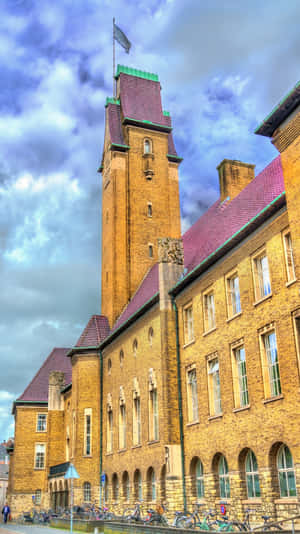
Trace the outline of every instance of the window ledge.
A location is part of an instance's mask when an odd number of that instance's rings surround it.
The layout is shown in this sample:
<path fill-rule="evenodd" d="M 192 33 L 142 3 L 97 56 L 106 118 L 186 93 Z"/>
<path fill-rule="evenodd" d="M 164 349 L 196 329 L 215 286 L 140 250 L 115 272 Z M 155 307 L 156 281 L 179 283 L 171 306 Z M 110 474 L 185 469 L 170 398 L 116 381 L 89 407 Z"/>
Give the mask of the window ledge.
<path fill-rule="evenodd" d="M 119 453 L 123 453 L 127 451 L 127 448 L 121 448 L 123 449 L 118 449 L 117 453 L 118 452 Z"/>
<path fill-rule="evenodd" d="M 242 411 L 249 410 L 250 408 L 250 404 L 247 405 L 233 409 L 233 413 L 241 412 Z"/>
<path fill-rule="evenodd" d="M 37 468 L 39 467 L 34 467 L 34 470 L 37 471 L 41 471 L 45 470 L 45 467 Z"/>
<path fill-rule="evenodd" d="M 188 342 L 183 345 L 183 349 L 184 349 L 189 346 L 195 343 L 195 339 L 192 339 L 192 340 Z"/>
<path fill-rule="evenodd" d="M 275 499 L 275 504 L 299 504 L 297 497 L 282 497 L 278 499 Z"/>
<path fill-rule="evenodd" d="M 147 442 L 148 445 L 152 445 L 160 443 L 160 441 L 158 440 L 152 440 Z"/>
<path fill-rule="evenodd" d="M 199 424 L 199 420 L 194 420 L 196 421 L 192 421 L 186 424 L 187 427 L 189 427 Z"/>
<path fill-rule="evenodd" d="M 267 404 L 275 401 L 280 400 L 284 398 L 284 396 L 285 395 L 281 394 L 279 395 L 265 399 L 263 400 L 263 404 Z"/>
<path fill-rule="evenodd" d="M 89 455 L 86 454 L 81 456 L 84 458 L 92 458 L 92 454 L 87 454 Z"/>
<path fill-rule="evenodd" d="M 223 417 L 223 413 L 219 413 L 221 414 L 216 414 L 208 417 L 208 421 L 210 421 L 222 418 Z"/>
<path fill-rule="evenodd" d="M 105 453 L 106 456 L 113 456 L 114 452 L 112 451 Z"/>
<path fill-rule="evenodd" d="M 48 430 L 36 430 L 36 433 L 45 434 L 47 431 Z"/>
<path fill-rule="evenodd" d="M 258 505 L 262 503 L 262 499 L 257 497 L 252 497 L 254 498 L 249 498 L 245 500 L 242 500 L 242 504 L 249 505 L 253 505 L 258 504 Z"/>
<path fill-rule="evenodd" d="M 218 503 L 219 505 L 224 504 L 225 506 L 231 504 L 231 498 L 219 498 Z"/>
<path fill-rule="evenodd" d="M 241 316 L 242 315 L 242 311 L 239 312 L 234 315 L 233 315 L 226 320 L 227 324 L 228 323 L 236 318 Z"/>
<path fill-rule="evenodd" d="M 255 307 L 265 301 L 271 298 L 272 296 L 272 292 L 267 295 L 254 302 L 253 305 Z"/>
<path fill-rule="evenodd" d="M 211 329 L 207 331 L 206 331 L 202 334 L 203 336 L 204 337 L 213 332 L 216 330 L 216 326 Z"/>
<path fill-rule="evenodd" d="M 288 287 L 292 285 L 297 282 L 297 279 L 296 278 L 287 282 L 286 283 L 286 287 Z"/>
<path fill-rule="evenodd" d="M 138 444 L 134 445 L 130 448 L 133 449 L 141 448 L 143 446 L 141 444 Z"/>

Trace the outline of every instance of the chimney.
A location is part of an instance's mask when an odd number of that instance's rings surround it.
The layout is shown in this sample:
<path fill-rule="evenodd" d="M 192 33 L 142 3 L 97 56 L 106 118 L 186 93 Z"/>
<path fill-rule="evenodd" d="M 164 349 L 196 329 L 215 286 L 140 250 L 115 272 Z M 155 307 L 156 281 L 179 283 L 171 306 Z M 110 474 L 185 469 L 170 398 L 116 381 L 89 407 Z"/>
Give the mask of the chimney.
<path fill-rule="evenodd" d="M 217 168 L 219 174 L 220 194 L 221 202 L 227 199 L 230 201 L 238 195 L 255 177 L 254 173 L 255 165 L 241 162 L 242 161 L 234 160 L 224 159 Z"/>
<path fill-rule="evenodd" d="M 65 376 L 63 372 L 57 371 L 52 371 L 49 375 L 49 379 L 48 402 L 48 410 L 63 410 L 63 405 L 61 397 L 61 390 L 65 384 Z"/>
<path fill-rule="evenodd" d="M 170 238 L 160 238 L 158 241 L 158 252 L 159 274 L 160 309 L 161 311 L 171 309 L 171 299 L 168 293 L 171 288 L 175 285 L 183 271 L 184 265 L 183 246 L 182 239 Z"/>

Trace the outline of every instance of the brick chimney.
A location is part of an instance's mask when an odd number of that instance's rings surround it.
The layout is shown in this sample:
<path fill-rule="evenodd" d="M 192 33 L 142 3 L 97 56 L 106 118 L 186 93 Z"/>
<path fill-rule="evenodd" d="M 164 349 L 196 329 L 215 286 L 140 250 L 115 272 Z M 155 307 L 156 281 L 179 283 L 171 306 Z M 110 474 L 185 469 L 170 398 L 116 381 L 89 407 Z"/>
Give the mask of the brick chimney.
<path fill-rule="evenodd" d="M 183 271 L 184 266 L 183 247 L 182 239 L 170 238 L 162 238 L 158 240 L 158 252 L 159 274 L 160 309 L 161 311 L 171 309 L 171 299 L 168 293 L 171 288 L 175 285 Z"/>
<path fill-rule="evenodd" d="M 63 372 L 57 371 L 50 371 L 49 377 L 48 410 L 63 410 L 63 405 L 61 397 L 61 390 L 65 384 L 65 376 Z"/>
<path fill-rule="evenodd" d="M 230 202 L 234 198 L 254 179 L 255 175 L 254 173 L 255 165 L 246 163 L 236 160 L 224 159 L 217 168 L 219 174 L 220 194 L 221 202 L 228 198 Z"/>

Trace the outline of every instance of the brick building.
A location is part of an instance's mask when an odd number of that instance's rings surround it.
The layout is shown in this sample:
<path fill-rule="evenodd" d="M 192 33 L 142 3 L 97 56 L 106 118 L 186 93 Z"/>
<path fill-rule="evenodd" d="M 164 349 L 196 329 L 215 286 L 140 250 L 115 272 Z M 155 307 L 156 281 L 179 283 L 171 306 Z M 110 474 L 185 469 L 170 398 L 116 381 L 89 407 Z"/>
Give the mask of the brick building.
<path fill-rule="evenodd" d="M 117 73 L 117 99 L 107 98 L 105 137 L 101 168 L 103 183 L 102 208 L 102 315 L 91 318 L 75 346 L 68 349 L 55 348 L 24 392 L 14 403 L 15 443 L 11 456 L 9 492 L 12 509 L 24 509 L 34 502 L 44 507 L 66 505 L 69 499 L 69 487 L 64 475 L 71 461 L 81 477 L 75 481 L 75 503 L 103 501 L 120 512 L 139 498 L 149 504 L 166 500 L 170 511 L 200 501 L 212 508 L 225 498 L 233 514 L 240 515 L 247 506 L 280 517 L 298 510 L 300 487 L 299 405 L 300 311 L 299 290 L 300 264 L 300 229 L 298 225 L 300 157 L 300 83 L 295 87 L 256 130 L 257 134 L 271 137 L 280 154 L 256 178 L 253 164 L 224 159 L 219 165 L 220 197 L 181 238 L 179 205 L 178 168 L 181 160 L 174 146 L 170 114 L 162 109 L 159 80 L 156 75 L 119 66 Z"/>

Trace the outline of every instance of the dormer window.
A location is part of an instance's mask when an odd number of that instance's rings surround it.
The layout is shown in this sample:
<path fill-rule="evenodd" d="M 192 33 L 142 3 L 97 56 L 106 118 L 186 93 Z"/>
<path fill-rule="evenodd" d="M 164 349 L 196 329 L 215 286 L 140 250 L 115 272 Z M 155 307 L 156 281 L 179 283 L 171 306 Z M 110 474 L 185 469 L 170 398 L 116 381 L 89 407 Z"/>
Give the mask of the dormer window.
<path fill-rule="evenodd" d="M 144 139 L 144 154 L 151 154 L 152 152 L 152 143 L 150 139 Z"/>

